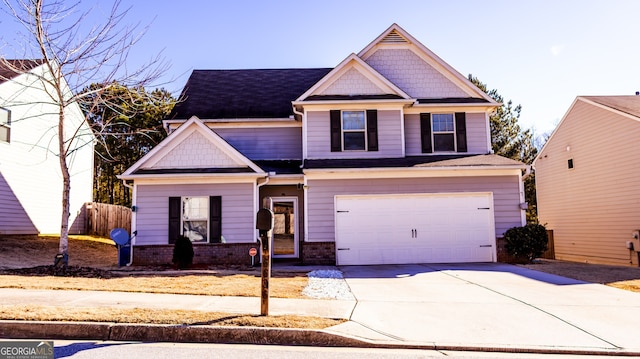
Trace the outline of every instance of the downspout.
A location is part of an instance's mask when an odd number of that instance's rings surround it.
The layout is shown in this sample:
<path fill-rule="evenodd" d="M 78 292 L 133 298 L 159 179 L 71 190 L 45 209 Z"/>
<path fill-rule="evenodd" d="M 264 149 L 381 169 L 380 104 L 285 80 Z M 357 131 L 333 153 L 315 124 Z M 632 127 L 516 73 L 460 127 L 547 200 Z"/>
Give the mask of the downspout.
<path fill-rule="evenodd" d="M 126 264 L 127 267 L 131 266 L 133 261 L 133 249 L 134 247 L 132 243 L 130 243 L 130 256 L 129 263 Z M 125 179 L 122 179 L 123 185 L 126 187 L 131 189 L 132 193 L 132 198 L 134 198 L 133 194 L 134 190 L 134 188 L 131 184 L 130 186 Z M 130 238 L 130 240 L 134 237 L 136 236 L 137 232 L 136 230 Z M 133 223 L 133 213 L 132 215 L 132 225 Z"/>

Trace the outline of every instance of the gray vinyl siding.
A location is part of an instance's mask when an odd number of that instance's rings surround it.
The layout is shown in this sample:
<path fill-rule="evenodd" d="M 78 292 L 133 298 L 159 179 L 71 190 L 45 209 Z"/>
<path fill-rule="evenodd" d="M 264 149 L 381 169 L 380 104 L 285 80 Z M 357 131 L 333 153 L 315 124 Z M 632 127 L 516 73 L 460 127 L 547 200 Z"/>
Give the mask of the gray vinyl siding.
<path fill-rule="evenodd" d="M 500 236 L 509 228 L 522 225 L 521 211 L 519 207 L 520 197 L 519 176 L 496 176 L 492 177 L 462 177 L 440 178 L 388 179 L 370 179 L 330 180 L 308 180 L 308 241 L 335 241 L 334 201 L 335 195 L 382 194 L 442 193 L 457 192 L 493 192 L 495 224 L 496 235 Z"/>
<path fill-rule="evenodd" d="M 312 159 L 355 158 L 390 158 L 403 156 L 402 139 L 401 111 L 397 110 L 378 110 L 377 115 L 379 151 L 355 151 L 331 152 L 330 133 L 330 111 L 311 111 L 307 113 L 307 158 Z"/>
<path fill-rule="evenodd" d="M 277 128 L 265 127 L 258 127 L 254 128 L 220 128 L 213 130 L 245 156 L 252 160 L 302 159 L 302 127 L 281 127 Z"/>
<path fill-rule="evenodd" d="M 466 113 L 467 153 L 476 154 L 484 154 L 489 153 L 490 142 L 487 138 L 487 121 L 484 113 Z M 421 139 L 420 114 L 410 114 L 405 116 L 405 125 L 406 155 L 411 156 L 422 155 Z"/>
<path fill-rule="evenodd" d="M 562 121 L 535 162 L 538 212 L 540 223 L 544 223 L 547 228 L 554 231 L 555 254 L 557 259 L 583 262 L 633 266 L 638 266 L 636 253 L 627 250 L 626 241 L 633 241 L 631 233 L 640 229 L 640 181 L 640 125 L 637 121 L 578 100 Z M 568 169 L 568 159 L 573 159 L 574 169 Z"/>
<path fill-rule="evenodd" d="M 490 152 L 490 139 L 487 138 L 489 132 L 487 128 L 488 124 L 488 121 L 484 113 L 466 113 L 466 129 L 468 152 L 473 153 L 485 154 Z"/>
<path fill-rule="evenodd" d="M 168 244 L 168 197 L 195 196 L 222 196 L 222 235 L 227 243 L 243 243 L 255 241 L 254 219 L 255 214 L 254 203 L 254 184 L 248 183 L 240 184 L 195 184 L 173 185 L 138 185 L 136 201 L 136 228 L 137 232 L 136 245 Z"/>
<path fill-rule="evenodd" d="M 34 225 L 20 202 L 15 195 L 1 173 L 0 174 L 0 235 L 4 235 L 8 234 L 17 235 L 38 234 L 38 230 Z"/>

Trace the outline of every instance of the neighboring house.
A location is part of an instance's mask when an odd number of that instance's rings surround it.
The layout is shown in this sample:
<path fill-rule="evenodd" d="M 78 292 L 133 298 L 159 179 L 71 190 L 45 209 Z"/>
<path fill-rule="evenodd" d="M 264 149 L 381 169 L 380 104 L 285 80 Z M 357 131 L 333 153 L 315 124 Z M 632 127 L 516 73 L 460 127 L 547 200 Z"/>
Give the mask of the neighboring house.
<path fill-rule="evenodd" d="M 257 246 L 256 213 L 262 206 L 270 206 L 276 215 L 271 248 L 274 257 L 309 263 L 356 264 L 453 262 L 491 262 L 497 259 L 496 240 L 509 228 L 525 224 L 522 172 L 526 165 L 491 153 L 489 116 L 499 105 L 400 27 L 394 24 L 356 55 L 352 54 L 334 68 L 250 70 L 194 70 L 182 93 L 183 102 L 176 105 L 170 119 L 164 121 L 170 136 L 119 177 L 133 186 L 135 211 L 132 225 L 137 234 L 133 243 L 133 263 L 170 263 L 173 240 L 181 233 L 195 241 L 195 263 L 250 263 L 249 248 Z"/>
<path fill-rule="evenodd" d="M 640 249 L 638 234 L 640 227 L 640 122 L 640 96 L 578 96 L 534 161 L 539 221 L 554 233 L 555 258 L 562 260 L 619 265 L 638 265 L 637 253 Z"/>
<path fill-rule="evenodd" d="M 59 165 L 57 132 L 58 110 L 48 97 L 42 79 L 50 75 L 46 67 L 38 60 L 7 60 L 14 66 L 22 67 L 25 73 L 17 73 L 0 65 L 0 235 L 59 234 L 61 226 L 62 176 Z M 76 220 L 84 203 L 92 201 L 93 145 L 93 136 L 78 105 L 70 106 L 66 114 L 67 130 L 74 131 L 80 128 L 75 142 L 77 149 L 67 160 L 72 177 L 70 199 L 71 208 L 70 233 L 83 230 Z"/>

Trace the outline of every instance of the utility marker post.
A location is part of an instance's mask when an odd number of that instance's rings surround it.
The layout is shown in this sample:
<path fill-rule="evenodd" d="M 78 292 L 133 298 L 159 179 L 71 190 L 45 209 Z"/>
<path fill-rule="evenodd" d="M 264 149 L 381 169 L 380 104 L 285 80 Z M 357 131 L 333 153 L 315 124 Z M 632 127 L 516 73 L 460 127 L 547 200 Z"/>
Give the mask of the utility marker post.
<path fill-rule="evenodd" d="M 261 282 L 261 316 L 268 316 L 269 300 L 269 282 L 271 274 L 270 251 L 270 237 L 269 233 L 273 229 L 274 223 L 274 216 L 272 211 L 267 208 L 263 208 L 258 211 L 257 216 L 256 227 L 259 231 L 262 251 Z"/>

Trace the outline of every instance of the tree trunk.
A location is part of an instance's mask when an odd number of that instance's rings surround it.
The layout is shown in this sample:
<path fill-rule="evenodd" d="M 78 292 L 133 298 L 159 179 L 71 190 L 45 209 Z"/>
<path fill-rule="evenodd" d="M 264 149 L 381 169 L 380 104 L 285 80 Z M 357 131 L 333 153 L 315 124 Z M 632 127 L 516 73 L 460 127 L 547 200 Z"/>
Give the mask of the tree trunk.
<path fill-rule="evenodd" d="M 71 185 L 69 169 L 66 161 L 65 136 L 65 122 L 64 107 L 61 103 L 59 107 L 58 139 L 59 149 L 59 160 L 61 172 L 63 177 L 62 200 L 62 209 L 61 224 L 59 248 L 59 254 L 62 254 L 66 266 L 68 257 L 68 237 L 69 229 L 70 207 L 70 193 Z"/>

